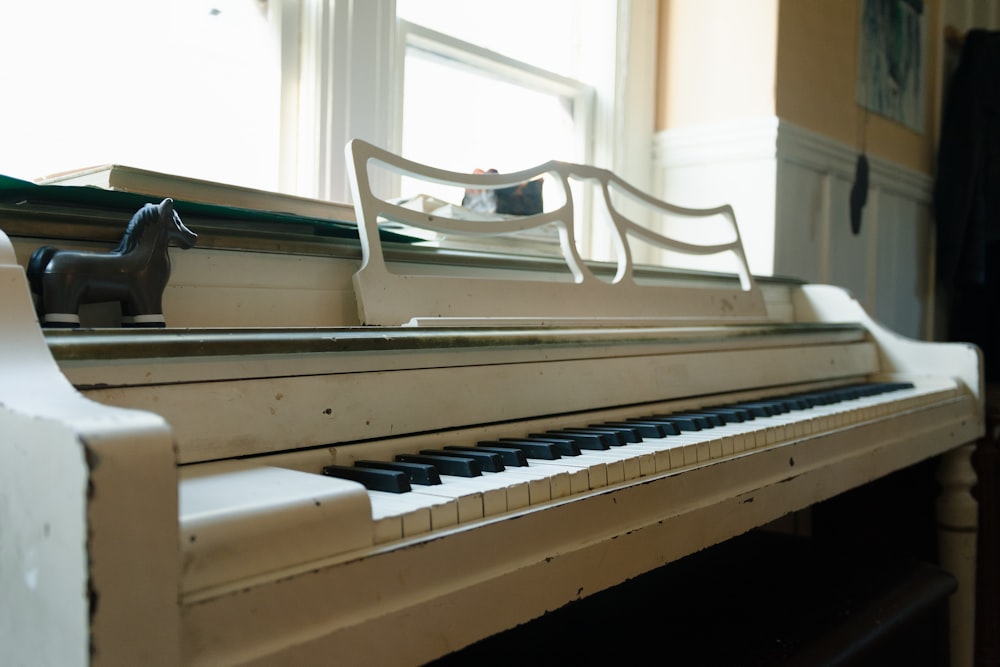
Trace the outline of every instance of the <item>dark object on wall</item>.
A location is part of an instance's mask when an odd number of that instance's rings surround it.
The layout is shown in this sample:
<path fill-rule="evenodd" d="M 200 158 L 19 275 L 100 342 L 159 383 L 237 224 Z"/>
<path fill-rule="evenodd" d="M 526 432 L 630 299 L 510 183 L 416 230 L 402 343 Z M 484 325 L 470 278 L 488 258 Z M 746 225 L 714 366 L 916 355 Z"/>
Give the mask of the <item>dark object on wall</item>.
<path fill-rule="evenodd" d="M 28 263 L 27 274 L 32 290 L 37 293 L 44 326 L 79 327 L 79 307 L 86 303 L 120 302 L 123 326 L 142 327 L 164 327 L 162 294 L 170 275 L 168 244 L 173 241 L 182 248 L 192 248 L 198 236 L 185 226 L 176 212 L 171 199 L 165 199 L 159 204 L 146 204 L 133 215 L 117 248 L 107 253 L 60 250 L 50 246 L 42 246 L 33 253 Z"/>
<path fill-rule="evenodd" d="M 934 208 L 937 231 L 937 272 L 948 306 L 949 339 L 976 343 L 984 351 L 986 380 L 991 383 L 1000 380 L 1000 238 L 1000 32 L 973 30 L 966 34 L 959 63 L 947 90 L 939 148 L 934 195 Z"/>
<path fill-rule="evenodd" d="M 869 185 L 869 164 L 865 153 L 860 153 L 856 165 L 855 179 L 850 192 L 850 220 L 852 233 L 856 235 L 860 233 L 862 218 L 862 212 L 867 200 Z"/>

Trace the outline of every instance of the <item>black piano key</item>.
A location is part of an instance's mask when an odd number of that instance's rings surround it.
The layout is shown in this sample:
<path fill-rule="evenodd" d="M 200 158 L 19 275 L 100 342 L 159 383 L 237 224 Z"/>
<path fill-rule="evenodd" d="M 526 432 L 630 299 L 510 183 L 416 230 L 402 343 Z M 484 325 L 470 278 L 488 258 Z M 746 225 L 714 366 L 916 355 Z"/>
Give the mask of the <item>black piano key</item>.
<path fill-rule="evenodd" d="M 411 487 L 406 474 L 400 471 L 371 468 L 363 468 L 351 466 L 327 465 L 322 470 L 324 475 L 360 482 L 368 489 L 396 493 L 404 493 L 410 491 Z"/>
<path fill-rule="evenodd" d="M 552 443 L 539 441 L 504 439 L 506 440 L 488 441 L 483 441 L 476 444 L 480 447 L 506 447 L 519 449 L 524 452 L 525 456 L 530 459 L 532 458 L 544 460 L 558 460 L 561 456 L 558 447 Z"/>
<path fill-rule="evenodd" d="M 564 439 L 573 442 L 581 449 L 608 449 L 611 445 L 612 439 L 607 437 L 606 434 L 568 431 L 570 430 L 559 429 L 548 431 L 544 433 L 533 433 L 529 437 L 543 439 L 549 438 Z"/>
<path fill-rule="evenodd" d="M 586 427 L 572 427 L 564 430 L 573 433 L 584 433 L 588 434 L 595 433 L 601 435 L 603 441 L 611 447 L 622 446 L 628 443 L 626 439 L 626 434 L 618 429 L 614 429 L 610 427 L 603 427 L 591 425 Z"/>
<path fill-rule="evenodd" d="M 572 431 L 577 431 L 607 434 L 610 438 L 606 442 L 611 446 L 622 446 L 634 442 L 641 442 L 641 438 L 638 434 L 636 430 L 619 427 L 613 427 L 609 425 L 591 424 L 585 427 L 566 429 Z"/>
<path fill-rule="evenodd" d="M 608 425 L 625 427 L 637 431 L 642 438 L 662 438 L 668 435 L 667 430 L 660 424 L 639 421 L 633 422 L 607 422 Z"/>
<path fill-rule="evenodd" d="M 706 408 L 697 411 L 693 414 L 699 414 L 704 415 L 710 419 L 715 426 L 723 426 L 729 423 L 737 422 L 739 420 L 733 415 L 725 411 L 717 411 L 710 408 Z"/>
<path fill-rule="evenodd" d="M 749 411 L 740 409 L 716 407 L 714 406 L 705 410 L 720 416 L 726 423 L 741 423 L 753 419 L 753 415 Z"/>
<path fill-rule="evenodd" d="M 368 468 L 375 468 L 387 470 L 396 470 L 405 473 L 411 485 L 438 485 L 442 483 L 437 469 L 433 466 L 425 464 L 393 461 L 358 460 L 353 464 L 357 467 Z"/>
<path fill-rule="evenodd" d="M 770 417 L 780 413 L 778 409 L 770 403 L 754 402 L 743 402 L 729 407 L 737 407 L 749 410 L 756 417 Z"/>
<path fill-rule="evenodd" d="M 625 423 L 634 424 L 654 424 L 659 427 L 663 434 L 663 437 L 680 434 L 681 430 L 677 424 L 657 419 L 654 417 L 640 417 L 638 418 L 628 418 Z"/>
<path fill-rule="evenodd" d="M 481 445 L 475 447 L 451 446 L 447 446 L 443 449 L 450 451 L 452 450 L 457 452 L 474 451 L 478 449 L 495 453 L 500 455 L 505 466 L 512 467 L 524 467 L 528 466 L 527 458 L 522 450 L 510 447 L 490 446 Z"/>
<path fill-rule="evenodd" d="M 592 424 L 587 428 L 602 429 L 609 429 L 617 434 L 619 443 L 623 445 L 626 444 L 642 442 L 642 435 L 640 430 L 636 427 L 628 425 L 606 423 L 604 424 Z"/>
<path fill-rule="evenodd" d="M 457 452 L 453 450 L 449 451 L 441 450 L 422 450 L 418 453 L 422 455 L 443 456 L 459 456 L 463 458 L 473 458 L 479 465 L 481 471 L 488 472 L 500 472 L 504 470 L 504 465 L 500 455 L 492 452 L 479 451 Z"/>
<path fill-rule="evenodd" d="M 724 425 L 722 421 L 718 416 L 698 411 L 687 411 L 678 413 L 671 413 L 670 416 L 675 417 L 681 417 L 694 419 L 702 429 L 706 429 Z"/>
<path fill-rule="evenodd" d="M 824 397 L 827 402 L 826 404 L 835 404 L 843 401 L 843 396 L 837 391 L 833 389 L 827 389 L 822 392 Z"/>
<path fill-rule="evenodd" d="M 821 404 L 819 397 L 813 393 L 803 393 L 795 395 L 795 399 L 801 402 L 805 407 L 805 409 L 813 408 L 816 406 Z"/>
<path fill-rule="evenodd" d="M 649 421 L 658 423 L 673 424 L 681 431 L 701 431 L 700 421 L 694 418 L 686 417 L 678 417 L 671 415 L 650 415 L 652 416 L 641 417 L 641 421 Z"/>
<path fill-rule="evenodd" d="M 410 454 L 399 454 L 394 459 L 398 461 L 430 464 L 437 468 L 440 474 L 444 474 L 463 477 L 472 477 L 481 476 L 481 470 L 476 460 L 458 455 L 453 456 Z"/>
<path fill-rule="evenodd" d="M 821 399 L 823 405 L 829 405 L 838 403 L 843 400 L 842 396 L 837 391 L 827 390 L 820 393 Z"/>
<path fill-rule="evenodd" d="M 577 456 L 581 455 L 581 448 L 576 442 L 569 438 L 554 436 L 548 436 L 535 434 L 522 438 L 500 438 L 500 442 L 509 442 L 513 443 L 526 442 L 540 442 L 551 445 L 560 456 Z"/>
<path fill-rule="evenodd" d="M 798 395 L 799 400 L 805 401 L 810 408 L 814 408 L 819 405 L 826 405 L 831 401 L 825 396 L 818 392 L 810 392 L 808 393 Z"/>
<path fill-rule="evenodd" d="M 562 456 L 578 456 L 587 451 L 594 451 L 611 449 L 608 445 L 597 441 L 583 442 L 579 442 L 569 437 L 563 436 L 552 436 L 542 437 L 538 434 L 526 436 L 525 439 L 545 442 L 554 445 Z"/>

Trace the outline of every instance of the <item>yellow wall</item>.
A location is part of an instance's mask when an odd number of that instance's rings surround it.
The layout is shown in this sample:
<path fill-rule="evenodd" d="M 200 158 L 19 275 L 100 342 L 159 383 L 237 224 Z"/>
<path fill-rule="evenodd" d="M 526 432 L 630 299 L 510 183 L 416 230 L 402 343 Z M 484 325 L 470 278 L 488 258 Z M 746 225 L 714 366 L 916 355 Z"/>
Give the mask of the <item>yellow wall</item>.
<path fill-rule="evenodd" d="M 886 118 L 867 113 L 854 101 L 858 48 L 860 0 L 661 0 L 656 129 L 662 130 L 697 124 L 772 115 L 854 147 L 860 147 L 865 130 L 867 153 L 924 173 L 932 173 L 938 119 L 940 0 L 926 1 L 927 25 L 925 48 L 927 67 L 925 129 L 921 134 Z"/>
<path fill-rule="evenodd" d="M 926 70 L 924 131 L 919 133 L 884 117 L 868 113 L 855 101 L 855 91 L 861 2 L 840 0 L 783 0 L 779 14 L 776 86 L 776 111 L 780 118 L 853 146 L 860 147 L 863 135 L 867 133 L 867 152 L 927 174 L 933 172 L 938 102 L 938 52 L 940 41 L 939 0 L 931 0 L 924 5 L 927 18 L 925 45 Z"/>
<path fill-rule="evenodd" d="M 660 27 L 657 78 L 657 129 L 746 118 L 775 115 L 775 55 L 777 48 L 777 0 L 661 0 L 659 15 Z"/>

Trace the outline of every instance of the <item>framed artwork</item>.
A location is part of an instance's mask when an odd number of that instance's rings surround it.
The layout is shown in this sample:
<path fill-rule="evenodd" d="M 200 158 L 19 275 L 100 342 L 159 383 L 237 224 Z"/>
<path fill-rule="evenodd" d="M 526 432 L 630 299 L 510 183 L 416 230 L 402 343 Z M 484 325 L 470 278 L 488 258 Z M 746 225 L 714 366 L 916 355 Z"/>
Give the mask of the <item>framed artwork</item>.
<path fill-rule="evenodd" d="M 857 79 L 857 102 L 868 110 L 896 121 L 919 133 L 924 131 L 927 62 L 926 55 L 926 8 L 923 0 L 862 0 Z"/>

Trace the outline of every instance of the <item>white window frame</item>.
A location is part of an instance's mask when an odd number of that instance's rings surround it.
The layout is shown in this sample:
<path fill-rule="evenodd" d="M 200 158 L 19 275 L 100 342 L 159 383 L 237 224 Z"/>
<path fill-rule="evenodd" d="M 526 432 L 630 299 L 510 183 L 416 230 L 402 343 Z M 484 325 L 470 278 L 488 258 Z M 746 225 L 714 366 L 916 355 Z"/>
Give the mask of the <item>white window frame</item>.
<path fill-rule="evenodd" d="M 566 160 L 588 163 L 593 160 L 593 120 L 596 92 L 594 88 L 579 81 L 559 75 L 408 21 L 400 19 L 397 23 L 397 32 L 400 45 L 400 64 L 405 63 L 405 52 L 410 48 L 419 50 L 429 57 L 439 57 L 456 66 L 465 66 L 474 72 L 493 75 L 501 80 L 535 91 L 565 98 L 572 100 L 574 125 L 578 154 L 565 157 Z M 396 90 L 401 92 L 405 77 L 405 66 L 395 68 Z M 396 145 L 401 145 L 402 119 L 397 119 L 396 136 Z"/>
<path fill-rule="evenodd" d="M 283 191 L 347 202 L 351 201 L 343 150 L 350 138 L 360 138 L 397 153 L 400 149 L 403 62 L 407 40 L 420 48 L 459 49 L 464 57 L 475 58 L 479 67 L 493 67 L 506 76 L 519 76 L 530 85 L 565 86 L 581 95 L 574 82 L 522 64 L 517 61 L 412 24 L 396 20 L 395 0 L 275 0 L 273 17 L 282 45 L 282 104 L 280 186 Z M 581 161 L 610 169 L 640 189 L 652 191 L 658 0 L 610 0 L 617 29 L 614 58 L 596 58 L 586 66 L 589 77 L 584 83 L 597 92 L 579 103 L 588 109 L 591 136 L 581 144 L 586 147 Z M 584 233 L 585 252 L 594 257 L 611 256 L 610 238 Z M 394 178 L 387 173 L 372 186 L 387 196 L 394 194 Z"/>

